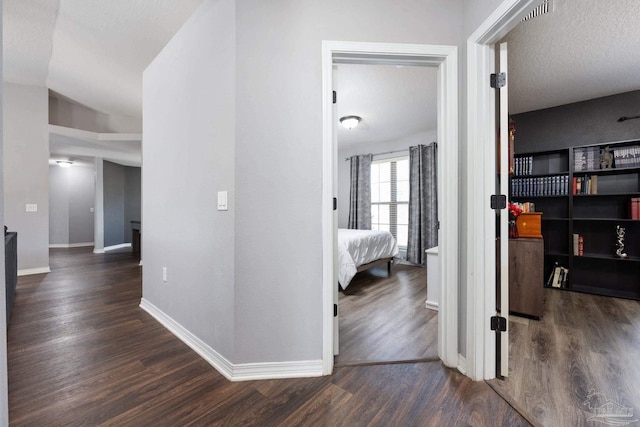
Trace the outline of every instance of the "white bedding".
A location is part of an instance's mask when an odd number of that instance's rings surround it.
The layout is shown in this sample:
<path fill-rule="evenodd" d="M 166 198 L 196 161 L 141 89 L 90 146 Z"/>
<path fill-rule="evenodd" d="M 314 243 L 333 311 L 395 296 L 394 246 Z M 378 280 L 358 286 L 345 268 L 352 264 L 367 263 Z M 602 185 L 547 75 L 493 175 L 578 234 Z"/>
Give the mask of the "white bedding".
<path fill-rule="evenodd" d="M 352 279 L 357 271 L 357 267 L 374 261 L 383 258 L 388 258 L 396 256 L 399 252 L 398 246 L 393 236 L 388 231 L 366 230 L 338 229 L 338 279 L 342 289 L 346 289 Z"/>

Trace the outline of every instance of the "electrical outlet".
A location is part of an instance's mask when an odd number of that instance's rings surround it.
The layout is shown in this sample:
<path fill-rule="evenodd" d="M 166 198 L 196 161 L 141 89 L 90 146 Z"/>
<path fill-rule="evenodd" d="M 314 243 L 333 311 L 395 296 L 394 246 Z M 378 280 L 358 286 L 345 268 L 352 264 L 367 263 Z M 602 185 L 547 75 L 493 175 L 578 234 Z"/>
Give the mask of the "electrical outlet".
<path fill-rule="evenodd" d="M 167 282 L 167 267 L 163 267 L 162 270 L 162 278 L 163 282 Z"/>

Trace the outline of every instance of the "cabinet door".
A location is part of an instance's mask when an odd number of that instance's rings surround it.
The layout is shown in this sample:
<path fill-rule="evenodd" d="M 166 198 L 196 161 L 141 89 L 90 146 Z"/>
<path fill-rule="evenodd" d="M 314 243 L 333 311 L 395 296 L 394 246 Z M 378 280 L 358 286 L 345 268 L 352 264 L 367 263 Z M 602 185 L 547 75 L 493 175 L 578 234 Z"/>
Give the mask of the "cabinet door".
<path fill-rule="evenodd" d="M 544 264 L 543 239 L 521 239 L 511 239 L 509 243 L 509 273 L 510 311 L 517 313 L 540 318 L 543 314 L 543 293 L 544 281 L 543 274 Z"/>

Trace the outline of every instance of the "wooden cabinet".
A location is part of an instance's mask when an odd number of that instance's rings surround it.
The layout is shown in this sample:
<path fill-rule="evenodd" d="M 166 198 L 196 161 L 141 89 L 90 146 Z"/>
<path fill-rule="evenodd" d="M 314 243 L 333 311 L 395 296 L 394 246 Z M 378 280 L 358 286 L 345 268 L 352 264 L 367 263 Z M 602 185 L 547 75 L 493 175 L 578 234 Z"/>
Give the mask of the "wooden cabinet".
<path fill-rule="evenodd" d="M 543 295 L 544 281 L 544 239 L 523 238 L 509 239 L 509 306 L 512 313 L 538 318 L 543 315 L 544 305 Z"/>

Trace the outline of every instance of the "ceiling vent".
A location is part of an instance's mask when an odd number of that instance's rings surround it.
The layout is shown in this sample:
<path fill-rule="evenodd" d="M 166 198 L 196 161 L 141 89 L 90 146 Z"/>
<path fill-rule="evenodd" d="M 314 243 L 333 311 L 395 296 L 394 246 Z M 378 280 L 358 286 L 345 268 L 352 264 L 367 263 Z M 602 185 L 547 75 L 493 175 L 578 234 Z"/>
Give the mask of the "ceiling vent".
<path fill-rule="evenodd" d="M 543 2 L 535 8 L 528 14 L 522 19 L 522 22 L 532 19 L 544 14 L 548 13 L 553 12 L 553 0 L 543 0 Z"/>

